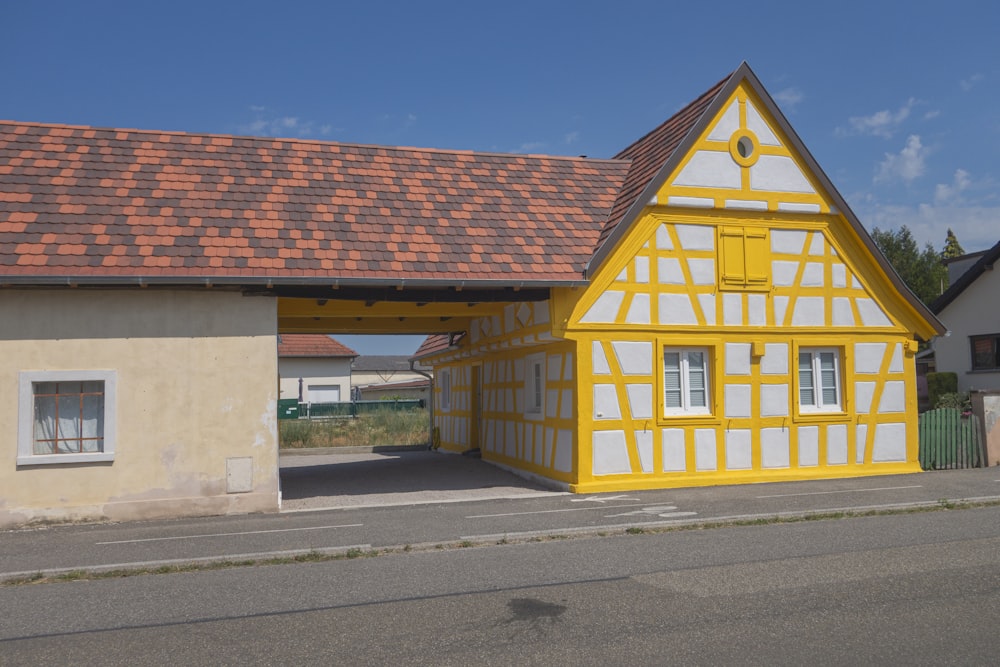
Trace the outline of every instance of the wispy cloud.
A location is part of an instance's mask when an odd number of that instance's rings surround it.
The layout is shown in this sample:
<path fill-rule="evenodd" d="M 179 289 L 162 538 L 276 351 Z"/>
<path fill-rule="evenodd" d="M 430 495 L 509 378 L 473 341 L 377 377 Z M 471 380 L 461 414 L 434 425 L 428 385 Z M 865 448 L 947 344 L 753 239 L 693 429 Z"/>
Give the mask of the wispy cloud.
<path fill-rule="evenodd" d="M 914 205 L 890 205 L 860 206 L 858 211 L 867 229 L 877 227 L 881 229 L 897 229 L 906 224 L 920 246 L 929 243 L 938 250 L 942 250 L 948 229 L 952 229 L 965 250 L 971 252 L 991 248 L 997 241 L 995 231 L 1000 225 L 1000 207 L 983 202 L 975 205 L 936 205 L 925 203 Z"/>
<path fill-rule="evenodd" d="M 320 138 L 329 136 L 337 129 L 329 123 L 321 124 L 311 120 L 304 120 L 297 116 L 281 115 L 264 106 L 252 105 L 249 108 L 254 117 L 252 121 L 238 125 L 238 133 L 256 136 L 310 138 Z"/>
<path fill-rule="evenodd" d="M 896 111 L 882 110 L 868 116 L 849 117 L 847 128 L 837 128 L 836 133 L 840 136 L 863 135 L 871 135 L 886 138 L 891 138 L 895 132 L 910 115 L 913 108 L 918 102 L 915 98 L 911 98 Z"/>
<path fill-rule="evenodd" d="M 934 199 L 936 204 L 957 203 L 961 201 L 961 194 L 969 188 L 972 183 L 969 172 L 959 168 L 955 173 L 951 184 L 937 184 L 935 188 Z"/>
<path fill-rule="evenodd" d="M 927 148 L 923 146 L 918 135 L 910 135 L 903 149 L 897 154 L 885 153 L 885 159 L 880 164 L 874 179 L 875 183 L 885 183 L 899 181 L 909 183 L 924 174 L 926 167 Z"/>
<path fill-rule="evenodd" d="M 526 142 L 521 144 L 514 152 L 523 154 L 528 153 L 537 153 L 546 146 L 545 142 L 535 141 L 537 142 Z"/>
<path fill-rule="evenodd" d="M 804 100 L 804 94 L 796 88 L 789 87 L 777 92 L 774 96 L 775 101 L 785 110 L 792 110 Z"/>
<path fill-rule="evenodd" d="M 580 135 L 579 131 L 573 131 L 566 134 L 564 138 L 564 141 L 567 145 L 571 145 L 578 142 Z"/>
<path fill-rule="evenodd" d="M 980 82 L 984 79 L 984 75 L 980 73 L 976 73 L 960 81 L 959 84 L 960 88 L 965 92 L 969 92 Z"/>

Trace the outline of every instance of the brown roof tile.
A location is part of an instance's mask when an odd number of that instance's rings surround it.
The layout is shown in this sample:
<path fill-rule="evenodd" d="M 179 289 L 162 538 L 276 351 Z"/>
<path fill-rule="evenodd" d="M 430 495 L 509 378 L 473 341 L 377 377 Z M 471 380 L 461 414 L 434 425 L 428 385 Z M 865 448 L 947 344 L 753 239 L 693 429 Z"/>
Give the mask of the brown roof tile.
<path fill-rule="evenodd" d="M 278 342 L 278 357 L 358 357 L 356 352 L 326 334 L 280 334 Z"/>

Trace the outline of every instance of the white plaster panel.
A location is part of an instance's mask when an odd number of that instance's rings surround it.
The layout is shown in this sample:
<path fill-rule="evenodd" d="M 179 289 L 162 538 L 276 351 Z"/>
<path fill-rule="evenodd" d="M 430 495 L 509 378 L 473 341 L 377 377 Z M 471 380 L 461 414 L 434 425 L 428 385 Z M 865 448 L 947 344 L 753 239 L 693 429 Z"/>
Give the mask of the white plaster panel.
<path fill-rule="evenodd" d="M 684 275 L 678 258 L 672 257 L 659 257 L 657 261 L 657 269 L 658 275 L 657 279 L 660 284 L 675 284 L 679 285 L 685 283 Z"/>
<path fill-rule="evenodd" d="M 559 390 L 555 389 L 547 389 L 545 395 L 545 413 L 547 418 L 554 418 L 557 416 L 558 408 L 558 404 Z"/>
<path fill-rule="evenodd" d="M 892 413 L 900 413 L 905 412 L 905 383 L 901 381 L 887 381 L 884 385 L 879 407 L 879 414 Z"/>
<path fill-rule="evenodd" d="M 760 386 L 761 394 L 760 402 L 761 416 L 764 417 L 789 416 L 789 389 L 787 384 L 763 384 Z"/>
<path fill-rule="evenodd" d="M 571 472 L 573 459 L 572 432 L 568 430 L 559 430 L 556 438 L 554 462 L 553 466 L 557 471 L 566 472 Z"/>
<path fill-rule="evenodd" d="M 860 414 L 866 414 L 870 413 L 872 400 L 876 386 L 876 382 L 855 382 L 855 396 L 856 412 Z"/>
<path fill-rule="evenodd" d="M 713 141 L 728 142 L 732 134 L 739 129 L 739 109 L 738 102 L 734 100 L 721 115 L 718 121 L 709 134 L 707 138 Z"/>
<path fill-rule="evenodd" d="M 746 110 L 746 120 L 747 128 L 755 134 L 760 144 L 771 146 L 781 146 L 780 142 L 774 134 L 767 123 L 752 103 L 748 101 L 745 106 Z"/>
<path fill-rule="evenodd" d="M 799 262 L 778 260 L 772 261 L 772 281 L 775 286 L 785 287 L 794 285 L 799 265 Z"/>
<path fill-rule="evenodd" d="M 864 461 L 866 446 L 868 426 L 867 424 L 858 424 L 856 428 L 856 463 L 862 464 Z"/>
<path fill-rule="evenodd" d="M 725 371 L 726 375 L 750 375 L 751 371 L 751 344 L 747 343 L 727 343 L 725 346 Z"/>
<path fill-rule="evenodd" d="M 857 290 L 863 290 L 864 286 L 860 280 L 854 274 L 850 274 L 850 278 L 851 288 Z"/>
<path fill-rule="evenodd" d="M 580 322 L 589 323 L 612 323 L 616 322 L 618 313 L 622 302 L 624 298 L 624 292 L 616 291 L 605 291 L 588 310 Z"/>
<path fill-rule="evenodd" d="M 761 448 L 761 465 L 765 468 L 789 468 L 790 461 L 789 431 L 785 428 L 765 428 L 760 430 Z"/>
<path fill-rule="evenodd" d="M 800 285 L 806 287 L 820 287 L 824 285 L 824 264 L 817 262 L 807 262 L 804 269 Z"/>
<path fill-rule="evenodd" d="M 653 398 L 652 385 L 648 384 L 627 384 L 626 389 L 629 405 L 631 415 L 634 420 L 648 419 L 652 419 L 653 413 Z"/>
<path fill-rule="evenodd" d="M 715 294 L 703 293 L 698 293 L 698 299 L 705 322 L 706 326 L 714 326 L 716 323 L 716 298 Z"/>
<path fill-rule="evenodd" d="M 847 277 L 845 265 L 838 263 L 833 263 L 831 267 L 832 269 L 832 286 L 836 288 L 847 288 Z"/>
<path fill-rule="evenodd" d="M 515 308 L 514 304 L 509 304 L 504 307 L 503 313 L 504 323 L 504 332 L 509 333 L 515 331 Z"/>
<path fill-rule="evenodd" d="M 562 419 L 572 419 L 573 413 L 573 389 L 563 389 L 560 406 L 560 413 L 559 417 Z"/>
<path fill-rule="evenodd" d="M 560 380 L 561 376 L 561 365 L 563 360 L 562 355 L 548 355 L 546 358 L 546 375 L 547 381 L 555 382 Z"/>
<path fill-rule="evenodd" d="M 638 454 L 642 472 L 647 473 L 653 472 L 653 431 L 636 431 L 634 434 L 636 441 Z"/>
<path fill-rule="evenodd" d="M 765 345 L 765 354 L 761 361 L 761 373 L 771 375 L 788 373 L 788 345 L 785 343 L 769 343 Z"/>
<path fill-rule="evenodd" d="M 790 157 L 775 155 L 760 155 L 755 165 L 750 168 L 750 185 L 752 190 L 761 191 L 788 192 L 816 194 L 814 189 L 796 163 Z"/>
<path fill-rule="evenodd" d="M 609 375 L 611 372 L 605 355 L 603 346 L 600 341 L 592 341 L 592 358 L 593 374 L 598 375 Z"/>
<path fill-rule="evenodd" d="M 714 188 L 739 189 L 741 185 L 740 167 L 733 161 L 728 152 L 700 150 L 693 155 L 688 163 L 675 178 L 673 184 L 677 186 L 703 187 Z"/>
<path fill-rule="evenodd" d="M 809 253 L 809 254 L 815 256 L 823 256 L 826 245 L 824 235 L 820 232 L 812 232 Z"/>
<path fill-rule="evenodd" d="M 699 208 L 714 208 L 714 200 L 709 198 L 678 196 L 669 196 L 667 199 L 667 205 L 672 206 L 679 206 Z"/>
<path fill-rule="evenodd" d="M 655 241 L 657 249 L 672 250 L 673 246 L 668 228 L 662 223 L 661 225 L 657 227 L 655 234 Z"/>
<path fill-rule="evenodd" d="M 886 348 L 886 343 L 855 343 L 855 373 L 866 374 L 875 374 L 879 373 Z"/>
<path fill-rule="evenodd" d="M 533 308 L 534 318 L 533 323 L 537 325 L 547 323 L 549 322 L 549 301 L 541 301 L 533 304 Z"/>
<path fill-rule="evenodd" d="M 616 388 L 614 384 L 593 384 L 594 400 L 594 420 L 613 420 L 621 418 L 620 410 Z"/>
<path fill-rule="evenodd" d="M 521 326 L 525 326 L 530 323 L 533 312 L 533 308 L 527 303 L 521 303 L 516 310 L 516 319 Z"/>
<path fill-rule="evenodd" d="M 766 296 L 762 294 L 747 294 L 747 323 L 751 326 L 766 326 L 767 307 Z"/>
<path fill-rule="evenodd" d="M 879 327 L 887 327 L 893 325 L 879 305 L 873 300 L 869 298 L 858 298 L 856 301 L 861 319 L 864 326 Z"/>
<path fill-rule="evenodd" d="M 801 255 L 805 244 L 807 233 L 799 230 L 785 230 L 775 229 L 771 231 L 771 249 L 774 254 L 782 254 Z"/>
<path fill-rule="evenodd" d="M 618 430 L 614 431 L 597 431 L 593 433 L 593 473 L 597 475 L 620 474 L 631 472 L 628 454 L 628 450 L 624 431 Z"/>
<path fill-rule="evenodd" d="M 504 454 L 509 457 L 514 458 L 516 455 L 517 429 L 517 425 L 507 421 L 505 428 Z"/>
<path fill-rule="evenodd" d="M 686 470 L 685 429 L 664 429 L 662 432 L 662 455 L 664 472 L 682 472 Z"/>
<path fill-rule="evenodd" d="M 792 326 L 799 326 L 820 327 L 825 325 L 824 297 L 800 297 L 796 300 L 792 320 Z"/>
<path fill-rule="evenodd" d="M 547 461 L 548 457 L 551 452 L 551 442 L 555 431 L 551 428 L 546 428 L 544 432 L 544 439 L 536 441 L 536 445 L 533 452 L 534 458 L 533 463 L 539 466 L 543 465 L 543 461 Z"/>
<path fill-rule="evenodd" d="M 724 324 L 730 326 L 742 326 L 743 322 L 742 293 L 723 293 L 723 310 Z"/>
<path fill-rule="evenodd" d="M 850 299 L 845 297 L 834 297 L 832 300 L 832 322 L 833 326 L 840 326 L 853 327 L 855 324 L 853 311 L 850 303 Z"/>
<path fill-rule="evenodd" d="M 615 282 L 628 282 L 628 267 L 623 267 L 619 274 L 616 277 Z"/>
<path fill-rule="evenodd" d="M 751 210 L 766 211 L 768 207 L 767 201 L 757 200 L 735 199 L 726 199 L 723 206 L 728 209 L 745 210 Z"/>
<path fill-rule="evenodd" d="M 718 469 L 716 439 L 716 431 L 713 429 L 695 429 L 695 456 L 696 470 L 701 471 L 713 471 Z"/>
<path fill-rule="evenodd" d="M 827 426 L 827 465 L 846 465 L 848 461 L 848 449 L 847 428 L 847 424 L 836 424 Z"/>
<path fill-rule="evenodd" d="M 798 465 L 801 467 L 809 467 L 818 466 L 819 462 L 819 426 L 802 426 L 797 429 L 798 441 Z"/>
<path fill-rule="evenodd" d="M 897 343 L 894 346 L 889 368 L 889 373 L 902 373 L 904 370 L 902 352 L 902 345 Z"/>
<path fill-rule="evenodd" d="M 703 258 L 693 258 L 687 260 L 688 267 L 691 277 L 692 283 L 696 285 L 714 285 L 716 281 L 715 268 L 715 264 L 713 259 Z"/>
<path fill-rule="evenodd" d="M 652 375 L 652 343 L 648 341 L 613 341 L 612 346 L 616 357 L 623 374 L 628 375 Z"/>
<path fill-rule="evenodd" d="M 875 434 L 872 452 L 872 462 L 904 462 L 906 458 L 906 425 L 902 423 L 887 423 L 883 424 L 877 424 Z"/>
<path fill-rule="evenodd" d="M 818 204 L 790 202 L 779 202 L 777 207 L 778 211 L 785 212 L 810 213 L 821 213 L 821 206 Z"/>
<path fill-rule="evenodd" d="M 567 381 L 573 379 L 574 358 L 574 353 L 566 353 L 565 358 L 563 369 L 563 375 L 562 379 Z"/>
<path fill-rule="evenodd" d="M 724 389 L 725 405 L 725 414 L 726 418 L 749 418 L 751 415 L 751 385 L 738 384 L 740 385 L 727 384 Z"/>
<path fill-rule="evenodd" d="M 649 324 L 651 320 L 650 311 L 650 299 L 649 294 L 642 293 L 634 294 L 626 316 L 626 323 L 631 324 Z"/>
<path fill-rule="evenodd" d="M 737 429 L 735 430 L 727 430 L 725 434 L 725 446 L 726 468 L 732 470 L 747 470 L 752 468 L 751 445 L 751 431 L 743 429 Z"/>
<path fill-rule="evenodd" d="M 789 297 L 785 296 L 775 296 L 773 299 L 773 304 L 775 321 L 775 325 L 779 327 L 784 326 Z"/>
<path fill-rule="evenodd" d="M 715 231 L 713 226 L 699 225 L 679 224 L 674 227 L 683 250 L 694 251 L 700 250 L 709 251 L 714 250 Z"/>
<path fill-rule="evenodd" d="M 698 323 L 690 300 L 687 294 L 679 294 L 661 293 L 659 296 L 659 311 L 658 316 L 660 324 L 666 324 L 689 325 Z"/>
<path fill-rule="evenodd" d="M 634 261 L 635 263 L 635 282 L 638 284 L 649 284 L 649 258 L 646 256 L 637 256 Z"/>

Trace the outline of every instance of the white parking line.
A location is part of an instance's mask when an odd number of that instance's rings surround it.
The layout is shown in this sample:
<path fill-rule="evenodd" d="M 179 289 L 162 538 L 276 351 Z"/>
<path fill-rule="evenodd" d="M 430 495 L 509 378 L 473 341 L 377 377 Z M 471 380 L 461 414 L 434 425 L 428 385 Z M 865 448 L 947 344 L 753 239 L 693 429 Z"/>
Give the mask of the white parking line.
<path fill-rule="evenodd" d="M 775 498 L 802 496 L 823 495 L 849 493 L 876 491 L 883 491 L 907 489 L 918 488 L 922 488 L 922 485 L 911 485 L 907 486 L 888 487 L 827 491 L 786 494 L 771 495 L 761 496 L 757 496 L 758 499 Z"/>
<path fill-rule="evenodd" d="M 110 545 L 174 540 L 207 538 L 274 533 L 320 530 L 341 528 L 360 527 L 364 524 L 346 524 L 344 525 L 336 525 L 281 529 L 225 533 L 211 534 L 204 534 L 137 539 L 116 541 L 102 542 L 94 543 L 97 545 Z"/>
<path fill-rule="evenodd" d="M 642 505 L 642 503 L 633 503 L 635 504 L 604 506 L 602 505 L 574 508 L 521 512 L 466 516 L 467 519 L 476 518 L 489 518 L 553 513 L 601 510 L 628 507 L 634 507 Z"/>

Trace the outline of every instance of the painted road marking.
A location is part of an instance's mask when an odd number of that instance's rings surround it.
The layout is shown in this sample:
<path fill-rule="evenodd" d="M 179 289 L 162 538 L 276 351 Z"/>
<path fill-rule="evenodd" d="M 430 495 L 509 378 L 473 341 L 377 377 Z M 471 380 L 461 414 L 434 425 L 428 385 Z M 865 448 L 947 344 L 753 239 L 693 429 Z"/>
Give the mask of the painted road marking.
<path fill-rule="evenodd" d="M 852 493 L 876 491 L 885 491 L 918 488 L 922 488 L 922 485 L 908 485 L 910 486 L 887 487 L 858 489 L 812 492 L 800 493 L 757 496 L 758 499 L 791 497 L 800 496 L 825 495 L 832 494 Z"/>
<path fill-rule="evenodd" d="M 605 518 L 613 518 L 617 517 L 642 515 L 647 516 L 655 516 L 671 518 L 696 515 L 696 512 L 680 512 L 676 506 L 668 505 L 643 507 L 642 509 L 623 513 L 609 515 L 605 515 Z"/>
<path fill-rule="evenodd" d="M 624 505 L 608 506 L 601 505 L 597 506 L 575 508 L 519 512 L 468 516 L 464 517 L 468 519 L 475 518 L 489 518 L 515 516 L 554 513 L 572 512 L 594 510 L 603 510 L 630 507 L 636 507 L 642 504 L 638 503 Z"/>
<path fill-rule="evenodd" d="M 239 532 L 222 533 L 214 534 L 203 534 L 180 536 L 150 538 L 103 542 L 94 543 L 97 545 L 110 545 L 136 543 L 175 540 L 193 539 L 261 534 L 290 532 L 319 530 L 343 528 L 360 527 L 364 524 L 346 524 L 344 525 L 336 525 L 281 529 Z"/>
<path fill-rule="evenodd" d="M 639 500 L 636 498 L 625 495 L 617 495 L 615 496 L 602 497 L 596 496 L 590 496 L 582 498 L 577 498 L 571 499 L 571 502 L 592 502 L 603 503 L 607 501 L 632 500 Z"/>

